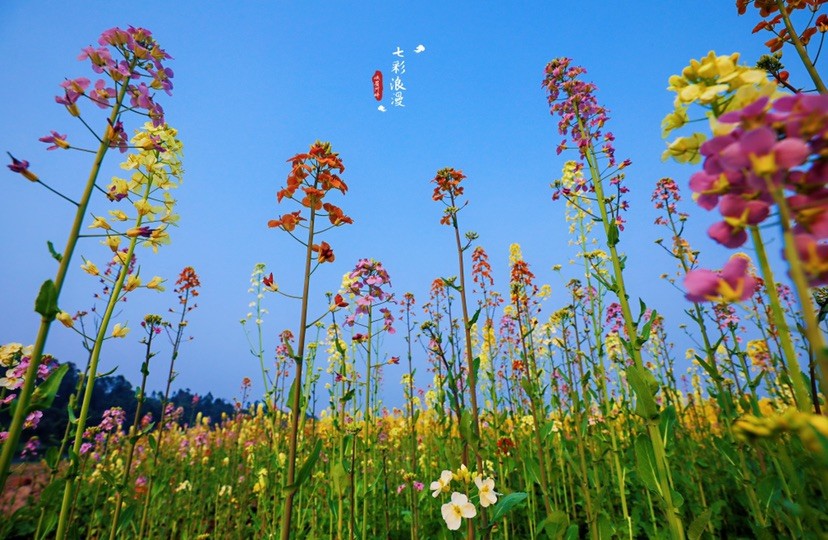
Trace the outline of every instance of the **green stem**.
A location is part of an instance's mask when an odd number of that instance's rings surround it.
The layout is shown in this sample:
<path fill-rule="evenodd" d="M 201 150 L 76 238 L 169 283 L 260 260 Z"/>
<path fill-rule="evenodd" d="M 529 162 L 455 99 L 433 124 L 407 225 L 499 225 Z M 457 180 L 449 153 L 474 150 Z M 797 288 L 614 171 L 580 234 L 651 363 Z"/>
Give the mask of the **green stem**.
<path fill-rule="evenodd" d="M 130 239 L 129 246 L 108 301 L 95 342 L 90 361 L 89 373 L 77 425 L 72 452 L 73 461 L 79 456 L 93 393 L 93 389 L 102 347 L 111 318 L 120 296 L 137 243 L 138 237 Z M 74 462 L 68 473 L 56 536 L 57 540 L 63 540 L 66 536 L 69 523 L 69 515 L 74 488 L 78 477 Z M 148 177 L 143 198 L 146 202 L 152 187 L 152 177 Z M 136 227 L 140 227 L 143 221 L 143 215 L 139 214 L 136 220 Z"/>
<path fill-rule="evenodd" d="M 750 226 L 750 232 L 756 251 L 765 285 L 765 289 L 770 301 L 774 323 L 778 332 L 785 357 L 790 368 L 791 376 L 796 404 L 799 410 L 805 412 L 811 412 L 809 393 L 802 376 L 801 370 L 791 337 L 791 332 L 784 314 L 773 275 L 759 230 L 756 226 Z"/>
<path fill-rule="evenodd" d="M 308 225 L 308 236 L 306 244 L 306 250 L 302 300 L 299 324 L 299 335 L 296 354 L 294 358 L 296 365 L 293 398 L 291 405 L 291 426 L 288 441 L 288 467 L 285 485 L 291 487 L 284 496 L 280 536 L 281 540 L 289 540 L 290 536 L 293 504 L 297 489 L 293 487 L 295 479 L 298 432 L 301 414 L 302 382 L 305 344 L 307 325 L 308 302 L 313 252 L 312 248 L 313 244 L 316 210 L 311 208 Z M 314 182 L 314 188 L 317 188 L 318 180 Z"/>
<path fill-rule="evenodd" d="M 616 226 L 616 232 L 613 236 L 617 236 L 617 226 L 611 222 L 606 208 L 607 202 L 604 193 L 600 171 L 595 160 L 595 152 L 591 142 L 585 155 L 598 202 L 601 219 L 608 242 L 616 289 L 616 294 L 621 306 L 626 332 L 631 344 L 631 349 L 634 365 L 640 370 L 645 370 L 639 345 L 637 343 L 638 334 L 634 322 L 624 281 L 622 263 L 617 251 L 615 242 L 609 241 L 611 228 Z M 685 534 L 681 517 L 673 502 L 670 487 L 667 460 L 663 441 L 657 421 L 646 420 L 648 434 L 653 448 L 661 493 L 664 500 L 666 516 L 672 537 L 678 540 L 684 540 Z M 580 117 L 578 119 L 579 128 L 585 136 L 589 135 Z"/>
<path fill-rule="evenodd" d="M 0 454 L 0 494 L 7 480 L 12 459 L 17 448 L 25 420 L 29 412 L 29 407 L 49 330 L 55 317 L 42 317 L 30 361 L 19 396 L 15 413 L 8 431 L 8 436 L 3 445 Z M 82 195 L 77 207 L 74 219 L 54 282 L 55 299 L 59 299 L 62 288 L 80 233 L 92 193 L 105 155 L 109 148 L 109 139 L 104 135 L 99 146 Z M 114 125 L 120 112 L 127 85 L 123 84 L 119 90 L 109 118 L 110 124 Z"/>

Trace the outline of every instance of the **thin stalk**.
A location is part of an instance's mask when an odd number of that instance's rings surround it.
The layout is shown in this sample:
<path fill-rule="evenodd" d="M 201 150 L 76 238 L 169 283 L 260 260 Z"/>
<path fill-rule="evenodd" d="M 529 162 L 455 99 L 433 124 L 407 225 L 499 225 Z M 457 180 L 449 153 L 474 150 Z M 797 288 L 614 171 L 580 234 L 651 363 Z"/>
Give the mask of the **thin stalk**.
<path fill-rule="evenodd" d="M 293 486 L 295 479 L 298 432 L 301 413 L 302 381 L 307 318 L 310 283 L 316 210 L 311 206 L 308 224 L 308 235 L 306 246 L 305 264 L 302 299 L 299 324 L 299 335 L 295 357 L 296 367 L 294 383 L 295 389 L 291 406 L 291 427 L 288 440 L 288 466 L 285 486 Z M 286 493 L 284 500 L 280 536 L 281 540 L 289 540 L 290 536 L 293 504 L 294 498 L 297 490 L 293 488 Z M 317 188 L 318 180 L 314 182 L 314 188 Z"/>

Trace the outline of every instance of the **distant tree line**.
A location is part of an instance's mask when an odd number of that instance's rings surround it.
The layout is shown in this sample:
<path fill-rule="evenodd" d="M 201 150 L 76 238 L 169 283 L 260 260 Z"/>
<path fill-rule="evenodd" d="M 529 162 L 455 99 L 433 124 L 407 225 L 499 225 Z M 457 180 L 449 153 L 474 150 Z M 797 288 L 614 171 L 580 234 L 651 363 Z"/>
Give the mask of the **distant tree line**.
<path fill-rule="evenodd" d="M 42 448 L 59 445 L 69 421 L 69 403 L 70 397 L 76 389 L 81 373 L 74 364 L 69 363 L 69 370 L 64 377 L 53 402 L 50 408 L 43 410 L 43 415 L 37 428 L 24 432 L 23 440 L 27 440 L 33 436 L 39 437 Z M 111 375 L 95 379 L 87 426 L 96 426 L 101 420 L 105 410 L 115 407 L 120 407 L 126 412 L 125 430 L 132 424 L 137 406 L 136 389 L 123 375 Z M 188 389 L 178 389 L 168 400 L 175 408 L 182 407 L 183 413 L 178 420 L 180 424 L 192 424 L 198 413 L 215 421 L 219 421 L 223 412 L 231 416 L 234 410 L 233 404 L 219 398 L 214 398 L 211 392 L 204 396 L 199 396 Z M 163 393 L 155 391 L 146 396 L 142 409 L 142 417 L 148 413 L 152 413 L 152 421 L 157 422 L 160 417 L 163 398 Z M 9 413 L 4 411 L 0 416 L 0 425 L 8 425 L 10 421 Z"/>

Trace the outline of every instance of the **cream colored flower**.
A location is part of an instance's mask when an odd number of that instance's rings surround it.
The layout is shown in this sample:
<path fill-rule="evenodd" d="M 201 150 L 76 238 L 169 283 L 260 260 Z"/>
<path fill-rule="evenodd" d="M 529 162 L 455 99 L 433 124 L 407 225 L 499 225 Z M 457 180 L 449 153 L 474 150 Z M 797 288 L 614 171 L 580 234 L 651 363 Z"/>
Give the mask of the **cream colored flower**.
<path fill-rule="evenodd" d="M 475 476 L 475 483 L 478 488 L 480 504 L 484 508 L 497 503 L 497 495 L 494 489 L 494 480 L 490 478 L 483 480 L 481 476 Z"/>
<path fill-rule="evenodd" d="M 119 338 L 123 338 L 129 333 L 130 329 L 126 326 L 122 326 L 120 323 L 116 323 L 113 329 L 112 333 L 112 337 Z"/>
<path fill-rule="evenodd" d="M 432 496 L 436 498 L 440 493 L 444 491 L 448 491 L 448 488 L 453 478 L 453 473 L 449 470 L 443 470 L 439 479 L 431 483 L 429 489 L 433 491 Z"/>
<path fill-rule="evenodd" d="M 451 494 L 451 501 L 441 506 L 441 511 L 443 518 L 446 522 L 448 529 L 457 531 L 460 527 L 462 518 L 472 518 L 476 516 L 476 509 L 473 504 L 469 502 L 467 496 L 457 492 Z"/>

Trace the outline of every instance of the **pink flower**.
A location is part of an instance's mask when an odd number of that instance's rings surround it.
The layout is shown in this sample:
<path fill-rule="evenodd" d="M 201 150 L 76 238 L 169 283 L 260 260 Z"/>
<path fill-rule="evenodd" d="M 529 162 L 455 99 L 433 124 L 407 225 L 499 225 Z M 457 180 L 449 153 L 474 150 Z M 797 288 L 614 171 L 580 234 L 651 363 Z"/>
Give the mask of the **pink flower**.
<path fill-rule="evenodd" d="M 39 141 L 52 144 L 52 146 L 47 147 L 47 151 L 49 151 L 60 148 L 64 149 L 68 149 L 70 146 L 66 140 L 67 135 L 62 135 L 55 131 L 51 131 L 51 136 L 47 136 L 39 138 Z"/>
<path fill-rule="evenodd" d="M 726 303 L 747 300 L 754 292 L 757 286 L 757 280 L 748 273 L 750 259 L 744 254 L 733 255 L 723 268 L 719 272 L 703 269 L 692 270 L 685 277 L 684 284 L 687 291 L 686 298 L 693 302 L 701 302 L 708 301 Z"/>
<path fill-rule="evenodd" d="M 709 236 L 721 244 L 729 248 L 735 248 L 744 244 L 747 240 L 746 227 L 759 224 L 767 218 L 770 212 L 768 203 L 757 200 L 746 200 L 736 195 L 724 195 L 719 204 L 719 208 L 724 220 L 711 226 L 708 231 Z"/>
<path fill-rule="evenodd" d="M 814 287 L 828 285 L 828 244 L 819 242 L 814 236 L 807 234 L 797 234 L 794 239 L 797 252 L 810 286 Z"/>

